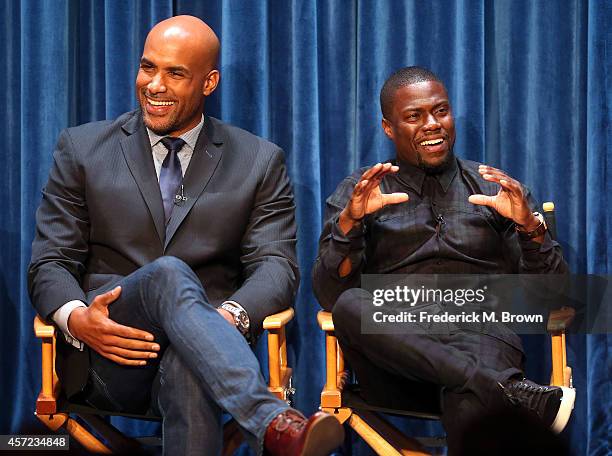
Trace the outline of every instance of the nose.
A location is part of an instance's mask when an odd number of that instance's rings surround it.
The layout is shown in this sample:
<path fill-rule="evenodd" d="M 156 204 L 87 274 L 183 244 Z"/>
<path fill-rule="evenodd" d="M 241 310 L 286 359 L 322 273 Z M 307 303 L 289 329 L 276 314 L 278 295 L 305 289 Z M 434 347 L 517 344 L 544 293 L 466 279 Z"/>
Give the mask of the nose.
<path fill-rule="evenodd" d="M 148 92 L 154 94 L 167 91 L 163 80 L 160 74 L 158 73 L 153 76 L 153 77 L 147 86 L 147 88 Z"/>
<path fill-rule="evenodd" d="M 441 129 L 441 125 L 433 113 L 428 113 L 423 126 L 423 130 L 429 131 L 433 131 Z"/>

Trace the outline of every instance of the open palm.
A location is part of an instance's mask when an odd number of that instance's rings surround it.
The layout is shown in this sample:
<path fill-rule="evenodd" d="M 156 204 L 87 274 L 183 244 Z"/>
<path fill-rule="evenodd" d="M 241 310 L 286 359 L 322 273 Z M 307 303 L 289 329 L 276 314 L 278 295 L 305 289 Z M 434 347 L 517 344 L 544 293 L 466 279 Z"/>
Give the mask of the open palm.
<path fill-rule="evenodd" d="M 380 189 L 380 184 L 383 177 L 388 174 L 397 172 L 399 168 L 388 163 L 382 164 L 379 163 L 374 166 L 363 173 L 359 181 L 355 186 L 351 198 L 348 203 L 346 209 L 349 217 L 353 220 L 360 220 L 367 215 L 373 213 L 390 204 L 395 204 L 407 201 L 409 196 L 405 193 L 398 193 L 384 194 Z"/>
<path fill-rule="evenodd" d="M 519 225 L 523 225 L 529 221 L 532 215 L 525 193 L 524 189 L 521 183 L 510 177 L 504 172 L 492 167 L 481 165 L 478 171 L 485 180 L 498 183 L 500 188 L 497 194 L 493 196 L 482 195 L 480 194 L 470 196 L 468 200 L 474 204 L 488 206 L 495 210 L 504 217 L 511 219 Z"/>

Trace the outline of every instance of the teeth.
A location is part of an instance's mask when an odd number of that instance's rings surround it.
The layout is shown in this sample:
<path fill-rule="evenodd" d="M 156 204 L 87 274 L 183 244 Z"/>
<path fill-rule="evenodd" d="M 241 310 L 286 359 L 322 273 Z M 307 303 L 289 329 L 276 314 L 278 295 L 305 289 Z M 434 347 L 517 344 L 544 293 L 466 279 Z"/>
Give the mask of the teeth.
<path fill-rule="evenodd" d="M 433 140 L 427 140 L 420 143 L 420 145 L 424 146 L 427 145 L 435 145 L 439 144 L 443 142 L 443 139 L 437 139 Z"/>
<path fill-rule="evenodd" d="M 174 102 L 168 101 L 156 101 L 151 99 L 147 99 L 150 104 L 154 106 L 170 106 L 174 104 Z"/>

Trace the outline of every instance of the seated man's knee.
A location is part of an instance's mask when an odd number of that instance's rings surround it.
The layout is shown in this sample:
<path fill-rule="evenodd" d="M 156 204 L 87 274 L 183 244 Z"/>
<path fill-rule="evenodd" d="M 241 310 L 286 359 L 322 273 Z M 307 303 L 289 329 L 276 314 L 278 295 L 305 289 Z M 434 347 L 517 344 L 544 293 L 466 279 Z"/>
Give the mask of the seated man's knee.
<path fill-rule="evenodd" d="M 182 260 L 173 256 L 163 256 L 153 261 L 153 262 L 146 266 L 150 271 L 154 278 L 164 281 L 171 281 L 177 279 L 183 280 L 186 278 L 193 278 L 197 280 L 197 277 L 191 268 Z"/>
<path fill-rule="evenodd" d="M 166 295 L 171 291 L 177 294 L 192 293 L 194 292 L 198 294 L 204 292 L 202 284 L 200 280 L 190 266 L 180 259 L 172 256 L 164 256 L 157 259 L 144 267 L 150 286 L 149 290 Z"/>
<path fill-rule="evenodd" d="M 187 269 L 191 270 L 187 264 L 182 260 L 176 257 L 172 256 L 163 256 L 158 258 L 151 263 L 154 267 L 162 271 L 171 271 Z"/>

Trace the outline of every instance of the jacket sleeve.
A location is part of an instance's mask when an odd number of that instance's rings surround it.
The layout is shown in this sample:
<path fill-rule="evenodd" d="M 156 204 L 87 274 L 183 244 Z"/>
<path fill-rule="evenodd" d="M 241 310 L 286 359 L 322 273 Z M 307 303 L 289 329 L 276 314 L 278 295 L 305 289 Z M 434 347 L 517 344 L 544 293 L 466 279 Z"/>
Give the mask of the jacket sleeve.
<path fill-rule="evenodd" d="M 85 271 L 85 265 L 88 254 L 89 226 L 89 219 L 84 187 L 84 172 L 77 160 L 69 132 L 65 129 L 60 136 L 54 154 L 52 166 L 47 183 L 42 192 L 42 200 L 36 214 L 36 231 L 33 243 L 31 260 L 28 270 L 28 287 L 31 300 L 38 313 L 44 318 L 48 318 L 56 310 L 68 302 L 74 300 L 86 301 L 86 297 L 80 285 L 81 279 Z"/>
<path fill-rule="evenodd" d="M 245 309 L 249 316 L 252 334 L 256 335 L 261 331 L 262 323 L 266 316 L 284 309 L 291 305 L 296 294 L 299 282 L 299 274 L 296 255 L 296 242 L 295 203 L 285 164 L 282 150 L 276 148 L 272 154 L 254 198 L 253 208 L 241 244 L 241 262 L 243 266 L 244 281 L 241 287 L 227 300 L 236 301 Z"/>

